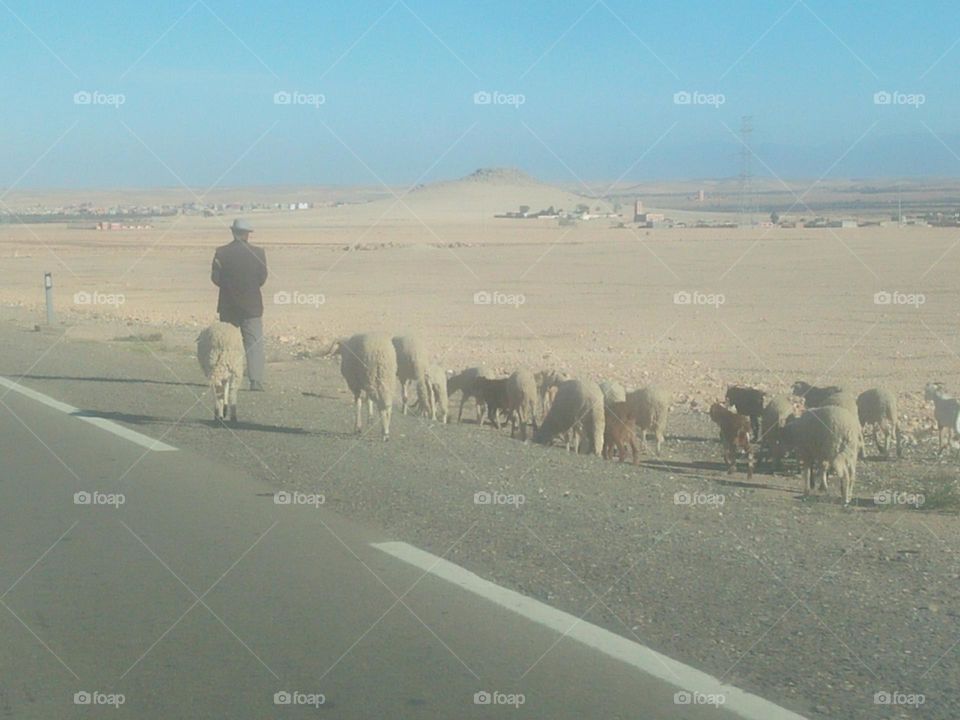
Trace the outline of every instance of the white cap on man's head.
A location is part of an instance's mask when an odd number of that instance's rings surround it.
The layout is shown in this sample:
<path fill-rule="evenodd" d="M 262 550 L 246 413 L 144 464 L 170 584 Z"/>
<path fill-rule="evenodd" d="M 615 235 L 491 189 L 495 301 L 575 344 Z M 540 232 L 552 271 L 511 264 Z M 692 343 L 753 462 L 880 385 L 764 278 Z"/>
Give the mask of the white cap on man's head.
<path fill-rule="evenodd" d="M 253 229 L 251 225 L 246 219 L 240 218 L 236 218 L 233 222 L 231 226 L 231 230 L 235 231 L 248 232 L 253 232 Z"/>

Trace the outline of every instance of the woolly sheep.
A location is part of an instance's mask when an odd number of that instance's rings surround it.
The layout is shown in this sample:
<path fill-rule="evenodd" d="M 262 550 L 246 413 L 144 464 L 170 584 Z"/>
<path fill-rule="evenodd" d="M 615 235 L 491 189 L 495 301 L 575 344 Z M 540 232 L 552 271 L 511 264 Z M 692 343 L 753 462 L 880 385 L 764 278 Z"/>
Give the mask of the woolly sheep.
<path fill-rule="evenodd" d="M 629 405 L 625 401 L 605 404 L 605 423 L 603 449 L 603 458 L 612 459 L 613 448 L 617 449 L 621 463 L 625 460 L 625 447 L 630 446 L 634 465 L 638 464 L 638 450 L 635 431 L 636 425 Z"/>
<path fill-rule="evenodd" d="M 759 438 L 762 447 L 768 455 L 774 467 L 780 467 L 785 451 L 781 437 L 782 429 L 789 418 L 795 415 L 795 407 L 792 399 L 787 396 L 778 396 L 771 399 L 764 409 L 762 416 L 762 425 L 763 431 Z"/>
<path fill-rule="evenodd" d="M 508 378 L 507 389 L 508 404 L 515 418 L 515 423 L 519 421 L 521 439 L 526 441 L 527 435 L 527 423 L 530 423 L 535 431 L 537 430 L 536 412 L 537 398 L 537 389 L 535 377 L 529 370 L 522 368 L 516 371 Z"/>
<path fill-rule="evenodd" d="M 474 398 L 477 406 L 477 423 L 481 424 L 485 409 L 477 394 L 476 380 L 481 377 L 488 378 L 492 377 L 490 371 L 483 367 L 470 367 L 452 376 L 447 379 L 446 388 L 448 397 L 457 392 L 462 393 L 458 415 L 458 423 L 462 422 L 463 407 L 468 398 Z"/>
<path fill-rule="evenodd" d="M 360 433 L 362 429 L 362 394 L 368 399 L 368 420 L 372 414 L 372 405 L 377 405 L 381 419 L 383 441 L 389 440 L 389 430 L 397 371 L 397 357 L 389 335 L 377 333 L 355 335 L 338 343 L 341 357 L 341 373 L 354 396 L 356 411 L 355 432 Z"/>
<path fill-rule="evenodd" d="M 626 391 L 622 385 L 614 381 L 606 381 L 600 381 L 599 386 L 603 394 L 605 403 L 609 405 L 616 403 L 621 403 L 626 401 Z"/>
<path fill-rule="evenodd" d="M 650 386 L 645 388 L 631 392 L 626 394 L 626 402 L 631 405 L 632 412 L 637 422 L 637 427 L 640 432 L 641 445 L 646 447 L 646 438 L 647 432 L 652 432 L 656 439 L 656 455 L 660 455 L 670 407 L 670 398 L 667 392 L 658 387 Z"/>
<path fill-rule="evenodd" d="M 856 466 L 862 443 L 862 434 L 858 418 L 847 409 L 837 406 L 826 406 L 805 411 L 800 417 L 788 419 L 782 431 L 782 438 L 787 448 L 795 450 L 802 466 L 802 476 L 805 496 L 814 488 L 815 480 L 818 475 L 820 490 L 827 490 L 827 473 L 832 472 L 840 477 L 842 504 L 849 505 L 856 477 Z"/>
<path fill-rule="evenodd" d="M 602 455 L 605 424 L 605 415 L 602 392 L 595 382 L 588 380 L 568 380 L 560 383 L 553 403 L 539 428 L 534 434 L 533 439 L 536 443 L 549 445 L 556 436 L 571 432 L 574 447 L 578 452 L 583 451 L 589 454 Z"/>
<path fill-rule="evenodd" d="M 806 408 L 820 407 L 825 399 L 829 396 L 843 391 L 841 387 L 835 386 L 817 387 L 803 381 L 798 381 L 793 384 L 792 390 L 793 394 L 804 399 Z"/>
<path fill-rule="evenodd" d="M 862 427 L 869 425 L 873 426 L 875 442 L 879 451 L 886 457 L 890 455 L 891 436 L 895 437 L 897 457 L 902 457 L 901 436 L 898 422 L 897 399 L 895 394 L 887 389 L 879 388 L 872 388 L 860 394 L 856 401 L 859 419 Z M 880 436 L 882 431 L 884 437 L 882 446 Z"/>
<path fill-rule="evenodd" d="M 240 329 L 228 323 L 214 322 L 200 333 L 197 339 L 197 358 L 214 394 L 214 420 L 219 421 L 228 417 L 233 424 L 237 421 L 237 406 L 238 392 L 245 370 L 245 353 Z"/>
<path fill-rule="evenodd" d="M 859 412 L 857 398 L 851 393 L 844 391 L 839 391 L 830 394 L 821 399 L 819 404 L 814 407 L 826 407 L 828 406 L 841 407 L 850 411 L 853 415 L 857 416 Z"/>
<path fill-rule="evenodd" d="M 933 401 L 935 406 L 934 414 L 938 427 L 938 452 L 942 453 L 944 448 L 943 437 L 943 431 L 946 430 L 947 440 L 947 446 L 949 446 L 955 434 L 960 434 L 960 402 L 945 392 L 942 383 L 933 382 L 926 385 L 924 396 L 926 401 Z"/>
<path fill-rule="evenodd" d="M 442 424 L 448 423 L 449 408 L 447 388 L 447 380 L 446 373 L 436 365 L 430 365 L 427 370 L 427 381 L 430 404 L 430 414 L 432 419 L 439 419 Z"/>
<path fill-rule="evenodd" d="M 760 420 L 763 413 L 765 393 L 758 389 L 742 386 L 728 386 L 725 397 L 728 405 L 733 405 L 738 414 L 749 416 L 751 421 L 752 430 L 754 438 L 760 438 Z"/>
<path fill-rule="evenodd" d="M 426 378 L 427 370 L 430 364 L 429 355 L 419 339 L 411 336 L 397 336 L 392 338 L 392 343 L 395 349 L 397 374 L 400 383 L 402 412 L 406 416 L 408 406 L 407 387 L 407 382 L 413 382 L 418 404 L 422 412 L 429 412 L 430 404 Z"/>
<path fill-rule="evenodd" d="M 732 474 L 736 468 L 736 459 L 739 451 L 744 451 L 747 458 L 747 478 L 751 479 L 753 474 L 754 460 L 750 443 L 751 419 L 748 415 L 735 413 L 719 403 L 714 403 L 711 407 L 709 412 L 711 420 L 719 426 L 722 445 L 724 461 L 728 469 L 728 473 Z"/>

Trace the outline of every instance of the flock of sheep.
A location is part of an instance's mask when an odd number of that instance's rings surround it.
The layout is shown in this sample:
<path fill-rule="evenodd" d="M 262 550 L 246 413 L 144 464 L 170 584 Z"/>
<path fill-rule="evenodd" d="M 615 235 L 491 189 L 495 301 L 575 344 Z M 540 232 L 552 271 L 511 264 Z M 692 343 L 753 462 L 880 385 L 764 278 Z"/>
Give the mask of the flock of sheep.
<path fill-rule="evenodd" d="M 656 454 L 660 455 L 670 408 L 670 396 L 662 389 L 650 386 L 629 393 L 618 383 L 569 378 L 555 371 L 532 372 L 522 368 L 507 377 L 493 377 L 485 367 L 472 367 L 451 375 L 431 363 L 426 347 L 414 337 L 367 333 L 335 341 L 326 352 L 339 355 L 341 372 L 355 400 L 355 432 L 363 431 L 362 406 L 366 398 L 370 421 L 377 406 L 383 439 L 388 441 L 395 388 L 399 383 L 402 412 L 415 411 L 446 424 L 449 416 L 449 397 L 461 393 L 457 422 L 461 421 L 466 400 L 475 399 L 478 425 L 488 421 L 499 429 L 503 418 L 511 423 L 511 435 L 526 441 L 531 426 L 533 442 L 548 445 L 561 436 L 568 450 L 612 458 L 615 452 L 623 463 L 629 448 L 634 464 L 638 463 L 638 431 L 640 449 L 645 450 L 648 432 L 656 439 Z M 719 430 L 727 472 L 734 472 L 739 454 L 746 457 L 748 479 L 753 474 L 755 442 L 771 468 L 779 468 L 789 453 L 800 463 L 804 494 L 827 489 L 827 474 L 838 477 L 843 505 L 852 499 L 858 460 L 864 456 L 864 429 L 872 428 L 878 450 L 887 458 L 894 444 L 899 458 L 902 448 L 895 393 L 879 387 L 854 396 L 837 386 L 818 387 L 799 381 L 792 388 L 793 396 L 766 397 L 765 392 L 751 387 L 729 386 L 724 403 L 713 403 L 708 414 Z M 197 342 L 198 359 L 215 395 L 214 419 L 236 421 L 237 390 L 244 374 L 244 351 L 239 329 L 216 322 L 201 333 Z M 941 452 L 960 431 L 960 401 L 948 395 L 940 383 L 927 384 L 924 398 L 934 403 Z M 793 397 L 803 400 L 801 413 Z M 543 420 L 537 425 L 538 407 Z"/>

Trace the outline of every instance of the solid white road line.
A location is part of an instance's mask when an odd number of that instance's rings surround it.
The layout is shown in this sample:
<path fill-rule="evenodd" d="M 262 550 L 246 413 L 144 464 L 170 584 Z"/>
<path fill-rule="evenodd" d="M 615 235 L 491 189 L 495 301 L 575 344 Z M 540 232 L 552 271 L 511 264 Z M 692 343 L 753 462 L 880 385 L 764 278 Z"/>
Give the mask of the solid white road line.
<path fill-rule="evenodd" d="M 483 598 L 547 627 L 689 693 L 700 693 L 704 695 L 724 695 L 725 701 L 720 707 L 749 720 L 805 720 L 802 716 L 780 707 L 760 697 L 723 683 L 718 679 L 659 653 L 642 645 L 538 601 L 490 582 L 455 564 L 403 542 L 371 543 L 375 548 Z"/>
<path fill-rule="evenodd" d="M 143 447 L 153 451 L 176 451 L 177 448 L 134 431 L 105 418 L 88 416 L 84 415 L 81 410 L 24 386 L 5 377 L 0 377 L 0 385 L 49 407 L 74 417 Z"/>

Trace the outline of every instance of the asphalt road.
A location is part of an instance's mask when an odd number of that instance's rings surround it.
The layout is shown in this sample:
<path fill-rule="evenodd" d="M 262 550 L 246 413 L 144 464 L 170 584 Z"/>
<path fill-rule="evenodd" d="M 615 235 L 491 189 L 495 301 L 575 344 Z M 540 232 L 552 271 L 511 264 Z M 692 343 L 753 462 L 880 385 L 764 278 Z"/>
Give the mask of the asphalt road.
<path fill-rule="evenodd" d="M 530 718 L 736 718 L 724 708 L 675 704 L 676 687 L 370 546 L 392 538 L 341 518 L 321 506 L 276 504 L 271 488 L 260 481 L 188 451 L 154 452 L 63 412 L 0 387 L 0 718 L 208 718 L 329 717 L 470 718 L 500 713 Z M 475 703 L 477 692 L 489 692 L 501 706 Z"/>

